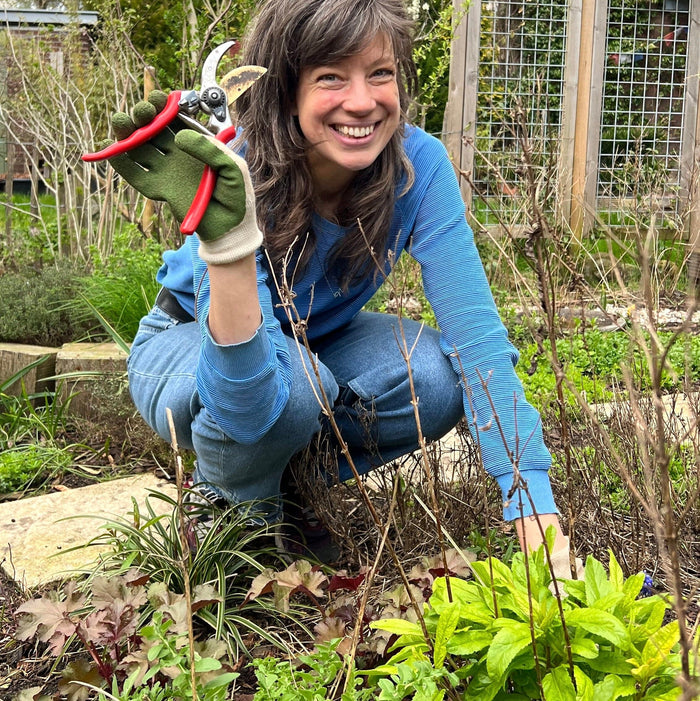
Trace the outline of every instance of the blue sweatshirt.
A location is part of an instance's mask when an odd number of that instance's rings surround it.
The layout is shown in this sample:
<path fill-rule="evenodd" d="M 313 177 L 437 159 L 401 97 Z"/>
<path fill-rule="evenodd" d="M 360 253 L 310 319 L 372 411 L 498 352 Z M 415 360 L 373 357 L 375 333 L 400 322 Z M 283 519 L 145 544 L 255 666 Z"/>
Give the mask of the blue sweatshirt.
<path fill-rule="evenodd" d="M 403 145 L 415 171 L 415 181 L 408 192 L 397 198 L 388 245 L 394 261 L 404 249 L 420 264 L 425 294 L 434 311 L 441 334 L 441 346 L 461 381 L 463 370 L 469 387 L 464 393 L 465 413 L 473 433 L 475 419 L 484 465 L 506 495 L 512 484 L 513 469 L 491 406 L 492 401 L 508 444 L 526 481 L 538 513 L 556 513 L 548 475 L 551 457 L 543 442 L 539 413 L 528 403 L 514 369 L 518 356 L 499 317 L 465 214 L 465 208 L 452 164 L 442 143 L 419 128 L 408 127 Z M 202 330 L 202 346 L 196 381 L 201 400 L 227 435 L 241 443 L 257 443 L 276 421 L 288 400 L 291 378 L 290 360 L 284 335 L 292 333 L 261 252 L 257 257 L 258 288 L 263 321 L 252 339 L 229 347 L 216 344 L 208 330 L 209 284 L 205 263 L 198 256 L 199 239 L 191 235 L 178 250 L 166 252 L 157 280 L 172 291 L 185 310 L 196 315 Z M 331 275 L 325 274 L 320 264 L 346 229 L 315 215 L 312 224 L 317 240 L 317 253 L 300 279 L 294 281 L 295 306 L 302 318 L 309 318 L 307 333 L 311 341 L 348 323 L 375 293 L 383 276 L 372 276 L 342 293 Z M 504 507 L 505 519 L 518 517 L 517 498 Z M 386 273 L 391 269 L 391 262 L 386 254 Z M 485 392 L 480 377 L 489 385 Z"/>

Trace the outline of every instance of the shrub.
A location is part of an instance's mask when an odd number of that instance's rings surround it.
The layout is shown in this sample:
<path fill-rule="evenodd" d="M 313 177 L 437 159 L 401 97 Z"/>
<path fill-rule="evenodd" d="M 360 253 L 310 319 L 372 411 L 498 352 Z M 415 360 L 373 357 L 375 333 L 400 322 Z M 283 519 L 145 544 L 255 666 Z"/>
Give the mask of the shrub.
<path fill-rule="evenodd" d="M 3 302 L 0 312 L 0 342 L 21 343 L 58 347 L 66 342 L 87 337 L 89 326 L 74 307 L 66 303 L 75 299 L 81 288 L 81 280 L 84 274 L 83 269 L 73 263 L 62 261 L 54 267 L 47 267 L 39 270 L 26 268 L 15 272 L 5 272 L 0 278 L 0 298 Z"/>
<path fill-rule="evenodd" d="M 526 560 L 522 553 L 516 554 L 510 567 L 495 559 L 470 564 L 476 580 L 468 582 L 452 577 L 449 590 L 444 578 L 435 582 L 424 619 L 429 635 L 427 642 L 419 624 L 403 620 L 382 620 L 371 625 L 399 636 L 391 660 L 371 673 L 383 676 L 382 689 L 397 688 L 406 678 L 450 670 L 433 683 L 435 691 L 451 686 L 460 688 L 460 698 L 481 700 L 557 698 L 562 701 L 584 699 L 669 700 L 679 698 L 680 691 L 675 682 L 682 669 L 678 652 L 679 629 L 677 621 L 665 622 L 668 603 L 658 595 L 638 598 L 646 581 L 643 572 L 624 579 L 621 568 L 611 552 L 609 576 L 600 562 L 589 556 L 583 581 L 560 581 L 558 587 L 569 595 L 560 599 L 551 591 L 552 581 L 542 547 Z"/>

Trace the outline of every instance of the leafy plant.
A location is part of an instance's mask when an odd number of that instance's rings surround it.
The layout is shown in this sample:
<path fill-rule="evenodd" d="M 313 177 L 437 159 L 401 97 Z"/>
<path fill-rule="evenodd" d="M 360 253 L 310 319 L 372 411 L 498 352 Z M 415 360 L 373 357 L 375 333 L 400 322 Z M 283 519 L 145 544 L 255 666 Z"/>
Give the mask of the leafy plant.
<path fill-rule="evenodd" d="M 340 639 L 320 644 L 312 654 L 300 655 L 295 663 L 271 657 L 253 660 L 253 665 L 258 685 L 253 701 L 324 701 L 328 698 L 338 698 L 342 701 L 364 701 L 374 698 L 374 690 L 370 688 L 360 688 L 363 680 L 357 673 L 352 662 L 338 654 Z M 336 694 L 346 685 L 341 696 Z"/>
<path fill-rule="evenodd" d="M 386 647 L 386 637 L 376 634 L 372 639 L 368 639 L 370 621 L 381 616 L 408 617 L 415 621 L 415 613 L 410 606 L 410 598 L 402 585 L 383 593 L 378 599 L 379 614 L 373 606 L 361 606 L 360 588 L 365 582 L 365 571 L 353 576 L 342 570 L 329 577 L 316 566 L 304 560 L 299 560 L 288 566 L 285 570 L 277 571 L 267 568 L 254 579 L 244 601 L 248 602 L 262 596 L 272 594 L 275 607 L 282 612 L 289 611 L 293 596 L 309 599 L 322 618 L 315 628 L 315 644 L 320 645 L 338 640 L 336 648 L 339 654 L 345 654 L 350 651 L 353 631 L 360 621 L 360 636 L 355 652 L 358 657 L 382 654 Z M 430 594 L 434 580 L 445 574 L 445 563 L 441 554 L 430 557 L 424 557 L 421 562 L 413 567 L 408 576 L 414 599 L 420 603 L 425 602 Z M 445 554 L 449 574 L 458 576 L 467 573 L 467 554 L 450 548 Z"/>
<path fill-rule="evenodd" d="M 265 569 L 260 561 L 277 557 L 268 526 L 254 526 L 248 522 L 244 505 L 223 511 L 211 506 L 211 528 L 198 535 L 195 522 L 185 515 L 187 541 L 184 552 L 180 531 L 180 516 L 176 499 L 159 492 L 152 492 L 146 499 L 142 510 L 134 500 L 132 519 L 111 519 L 103 525 L 104 532 L 91 541 L 96 544 L 108 545 L 112 552 L 104 557 L 103 565 L 107 573 L 121 574 L 133 567 L 149 572 L 152 582 L 161 582 L 171 591 L 181 595 L 186 591 L 181 563 L 186 562 L 189 580 L 192 586 L 216 583 L 218 590 L 225 594 L 214 610 L 208 608 L 196 611 L 194 616 L 213 630 L 216 638 L 227 641 L 230 646 L 246 650 L 245 636 L 250 633 L 278 647 L 286 649 L 284 641 L 271 630 L 258 625 L 249 614 L 254 607 L 240 613 L 250 579 Z M 166 508 L 154 509 L 151 499 L 164 502 Z M 257 607 L 269 612 L 260 602 Z"/>
<path fill-rule="evenodd" d="M 131 235 L 122 235 L 116 238 L 113 244 L 113 252 L 103 261 L 94 250 L 95 268 L 93 274 L 82 281 L 84 303 L 79 299 L 74 303 L 80 310 L 85 324 L 93 323 L 92 332 L 101 331 L 102 326 L 95 318 L 95 312 L 106 321 L 118 335 L 129 341 L 133 340 L 141 318 L 148 312 L 154 301 L 160 286 L 156 279 L 156 273 L 161 264 L 162 245 L 152 239 L 139 240 L 132 231 Z"/>
<path fill-rule="evenodd" d="M 385 677 L 389 674 L 407 677 L 406 667 L 415 672 L 447 668 L 455 673 L 442 679 L 442 687 L 458 689 L 461 699 L 491 700 L 556 698 L 565 701 L 604 699 L 676 699 L 680 693 L 675 681 L 680 669 L 677 622 L 664 623 L 668 604 L 659 596 L 637 599 L 646 576 L 642 573 L 626 578 L 611 552 L 609 577 L 600 561 L 588 557 L 584 580 L 558 582 L 568 596 L 561 598 L 552 593 L 552 578 L 542 547 L 528 557 L 517 552 L 510 567 L 495 559 L 471 563 L 474 581 L 451 578 L 449 590 L 445 579 L 436 580 L 426 611 L 425 621 L 431 638 L 426 640 L 419 625 L 405 620 L 380 620 L 370 625 L 398 636 L 391 660 L 368 673 Z"/>
<path fill-rule="evenodd" d="M 40 269 L 26 268 L 16 272 L 8 271 L 0 275 L 0 297 L 4 300 L 0 312 L 0 340 L 4 342 L 33 344 L 55 347 L 69 341 L 79 340 L 88 337 L 88 327 L 74 308 L 67 304 L 77 296 L 81 287 L 81 278 L 85 273 L 82 267 L 70 262 L 60 261 L 55 265 Z"/>
<path fill-rule="evenodd" d="M 188 647 L 187 622 L 190 612 L 210 605 L 221 599 L 211 585 L 195 587 L 189 606 L 185 596 L 173 594 L 160 582 L 146 587 L 148 576 L 135 571 L 125 575 L 108 578 L 98 577 L 92 579 L 90 597 L 78 591 L 73 580 L 67 584 L 62 595 L 56 591 L 20 605 L 17 610 L 20 620 L 16 635 L 19 640 L 34 638 L 47 643 L 51 654 L 59 658 L 65 651 L 70 640 L 76 640 L 91 659 L 70 662 L 63 671 L 59 687 L 70 701 L 87 699 L 90 688 L 111 688 L 112 694 L 121 694 L 130 699 L 133 690 L 146 686 L 154 687 L 155 696 L 139 694 L 141 698 L 192 698 L 190 658 Z M 225 652 L 225 645 L 210 640 L 194 645 L 194 672 L 198 698 L 213 701 L 223 700 L 229 685 L 238 675 L 225 669 L 220 660 Z M 139 625 L 148 601 L 152 607 L 150 621 Z M 168 683 L 168 696 L 160 693 Z"/>
<path fill-rule="evenodd" d="M 61 471 L 71 465 L 72 458 L 69 452 L 57 446 L 36 444 L 16 446 L 0 454 L 0 493 L 6 493 L 31 488 L 48 479 L 51 475 Z"/>

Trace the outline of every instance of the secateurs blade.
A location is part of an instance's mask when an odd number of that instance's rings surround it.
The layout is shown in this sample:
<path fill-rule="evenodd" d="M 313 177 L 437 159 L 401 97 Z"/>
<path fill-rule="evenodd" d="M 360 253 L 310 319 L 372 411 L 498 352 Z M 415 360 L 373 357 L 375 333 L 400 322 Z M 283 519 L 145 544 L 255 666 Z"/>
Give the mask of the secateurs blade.
<path fill-rule="evenodd" d="M 164 108 L 150 123 L 136 130 L 128 137 L 118 141 L 97 152 L 84 154 L 82 160 L 88 162 L 104 160 L 127 152 L 145 143 L 177 118 L 184 122 L 188 127 L 213 136 L 219 141 L 226 143 L 235 137 L 236 131 L 230 119 L 229 106 L 268 70 L 259 66 L 241 66 L 230 71 L 219 84 L 216 80 L 217 68 L 222 58 L 236 42 L 228 41 L 215 48 L 207 57 L 203 65 L 200 90 L 174 91 L 169 94 Z M 205 166 L 197 192 L 180 228 L 181 232 L 186 235 L 194 232 L 206 210 L 213 192 L 217 175 L 210 166 Z M 201 112 L 209 116 L 206 126 L 196 118 Z"/>

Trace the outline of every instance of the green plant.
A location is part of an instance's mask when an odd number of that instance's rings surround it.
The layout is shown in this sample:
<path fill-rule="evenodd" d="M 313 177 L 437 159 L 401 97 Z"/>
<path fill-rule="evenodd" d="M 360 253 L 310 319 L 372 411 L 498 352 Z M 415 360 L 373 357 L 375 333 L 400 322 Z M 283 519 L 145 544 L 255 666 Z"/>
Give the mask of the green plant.
<path fill-rule="evenodd" d="M 36 487 L 53 475 L 69 467 L 73 461 L 69 452 L 57 446 L 37 444 L 30 444 L 17 446 L 0 453 L 0 493 L 5 493 L 24 490 Z"/>
<path fill-rule="evenodd" d="M 342 701 L 364 701 L 375 697 L 373 690 L 359 688 L 363 680 L 348 657 L 344 658 L 337 652 L 341 641 L 337 639 L 319 645 L 312 654 L 299 656 L 296 663 L 271 657 L 254 660 L 253 666 L 258 684 L 258 688 L 253 701 L 324 701 L 328 698 L 338 698 Z M 345 687 L 341 695 L 337 694 Z"/>
<path fill-rule="evenodd" d="M 601 563 L 589 556 L 583 581 L 560 581 L 558 587 L 568 595 L 561 599 L 552 592 L 552 580 L 543 548 L 527 556 L 516 554 L 510 567 L 495 559 L 471 563 L 474 582 L 453 578 L 436 580 L 424 617 L 431 638 L 426 641 L 419 626 L 407 620 L 381 620 L 370 625 L 398 636 L 391 660 L 368 673 L 377 676 L 401 675 L 404 666 L 428 674 L 430 669 L 446 668 L 454 672 L 442 682 L 443 688 L 457 690 L 461 699 L 557 699 L 563 701 L 584 699 L 667 700 L 678 698 L 680 691 L 675 682 L 681 666 L 677 652 L 678 622 L 664 623 L 668 603 L 658 596 L 637 599 L 645 579 L 643 572 L 625 579 L 614 555 L 610 555 L 609 577 Z"/>
<path fill-rule="evenodd" d="M 169 496 L 153 491 L 146 499 L 142 510 L 134 500 L 132 519 L 112 519 L 103 524 L 104 533 L 93 539 L 92 543 L 108 545 L 112 551 L 104 557 L 103 565 L 106 572 L 120 574 L 132 567 L 149 572 L 152 581 L 161 582 L 175 593 L 182 594 L 185 590 L 185 580 L 181 563 L 186 562 L 189 581 L 192 587 L 214 582 L 224 595 L 214 608 L 197 611 L 195 617 L 213 630 L 216 638 L 226 640 L 232 648 L 246 649 L 245 634 L 250 633 L 278 647 L 286 649 L 284 641 L 272 631 L 257 624 L 250 614 L 256 607 L 275 617 L 275 613 L 259 602 L 241 611 L 250 579 L 265 569 L 260 560 L 276 557 L 268 527 L 249 524 L 244 506 L 223 511 L 212 507 L 211 527 L 202 538 L 198 538 L 192 521 L 185 516 L 187 541 L 184 545 L 180 533 L 180 516 L 177 501 Z M 151 499 L 164 502 L 165 507 L 156 512 Z"/>
<path fill-rule="evenodd" d="M 138 698 L 193 699 L 193 678 L 199 699 L 210 701 L 224 701 L 229 684 L 239 675 L 225 669 L 220 660 L 225 655 L 225 645 L 209 640 L 197 644 L 190 658 L 187 620 L 191 612 L 211 605 L 221 599 L 212 586 L 195 587 L 189 603 L 185 596 L 172 594 L 161 582 L 146 587 L 148 576 L 135 571 L 123 576 L 97 577 L 92 580 L 89 598 L 77 590 L 74 581 L 67 584 L 62 595 L 56 591 L 20 605 L 17 610 L 20 620 L 16 635 L 19 640 L 34 638 L 47 643 L 52 654 L 60 658 L 71 640 L 76 640 L 91 659 L 71 661 L 63 671 L 59 689 L 71 701 L 80 701 L 87 698 L 90 689 L 111 687 L 111 698 L 133 699 L 131 692 L 145 686 L 153 687 L 153 692 L 139 692 Z M 150 601 L 150 620 L 138 626 Z M 190 659 L 194 659 L 194 671 L 190 666 Z"/>
<path fill-rule="evenodd" d="M 91 326 L 92 333 L 102 333 L 103 324 L 100 317 L 108 322 L 114 332 L 128 341 L 133 340 L 141 318 L 150 310 L 160 287 L 155 276 L 161 263 L 162 245 L 152 239 L 138 240 L 132 231 L 129 235 L 125 234 L 116 238 L 113 244 L 113 252 L 103 261 L 93 252 L 96 260 L 93 275 L 82 280 L 82 297 L 74 301 L 73 306 L 85 325 Z"/>
<path fill-rule="evenodd" d="M 11 200 L 4 196 L 0 197 L 0 230 L 5 231 L 7 217 L 11 220 L 11 238 L 0 251 L 0 263 L 10 263 L 15 267 L 39 263 L 45 265 L 53 263 L 57 242 L 58 227 L 56 217 L 56 203 L 55 196 L 44 194 L 38 198 L 38 213 L 33 213 L 29 195 L 14 194 Z"/>
<path fill-rule="evenodd" d="M 89 336 L 89 327 L 69 302 L 77 297 L 81 288 L 81 280 L 85 273 L 80 265 L 60 260 L 55 266 L 50 266 L 37 270 L 28 267 L 16 272 L 8 271 L 0 276 L 0 297 L 4 301 L 0 313 L 0 340 L 4 342 L 23 343 L 56 347 L 66 342 L 84 339 Z"/>

